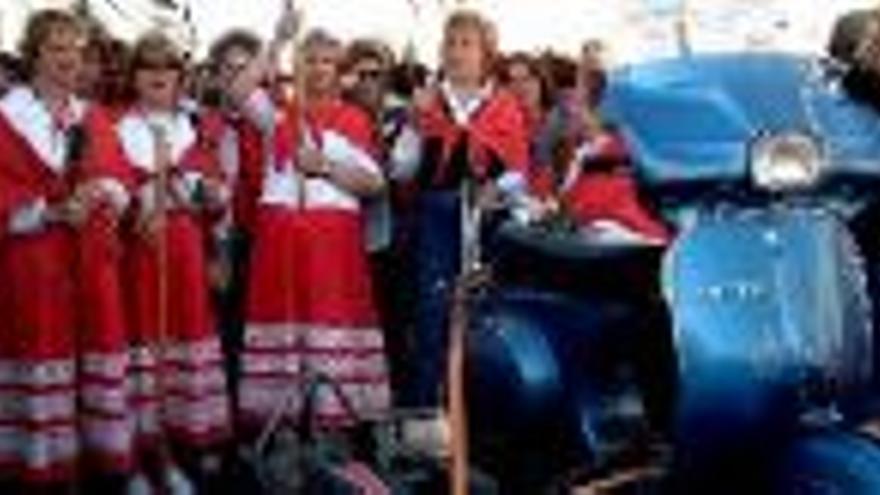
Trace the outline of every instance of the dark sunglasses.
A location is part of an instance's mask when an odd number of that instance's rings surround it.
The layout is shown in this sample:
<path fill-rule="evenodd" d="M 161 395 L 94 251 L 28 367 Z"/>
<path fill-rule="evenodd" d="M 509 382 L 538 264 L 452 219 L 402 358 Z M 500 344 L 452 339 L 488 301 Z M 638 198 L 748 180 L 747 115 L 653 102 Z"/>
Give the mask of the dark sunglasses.
<path fill-rule="evenodd" d="M 379 70 L 361 70 L 356 73 L 358 79 L 365 80 L 378 80 L 382 78 L 384 74 Z"/>
<path fill-rule="evenodd" d="M 246 63 L 225 63 L 220 66 L 221 70 L 226 72 L 230 74 L 238 74 L 246 68 L 248 64 Z"/>

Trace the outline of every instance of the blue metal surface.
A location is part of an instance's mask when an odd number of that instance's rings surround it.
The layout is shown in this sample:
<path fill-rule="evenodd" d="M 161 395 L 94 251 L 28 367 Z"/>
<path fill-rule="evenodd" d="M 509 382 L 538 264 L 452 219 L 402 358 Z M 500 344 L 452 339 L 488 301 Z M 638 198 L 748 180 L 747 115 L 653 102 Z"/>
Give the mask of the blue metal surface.
<path fill-rule="evenodd" d="M 630 337 L 636 316 L 610 294 L 586 298 L 586 281 L 560 285 L 554 280 L 559 273 L 574 272 L 581 275 L 615 272 L 618 279 L 628 271 L 643 272 L 646 265 L 657 266 L 657 251 L 632 248 L 609 254 L 572 242 L 501 235 L 491 237 L 487 256 L 499 273 L 498 286 L 478 301 L 473 308 L 468 350 L 470 400 L 476 441 L 501 438 L 510 443 L 526 443 L 538 440 L 555 444 L 554 450 L 572 452 L 584 459 L 600 457 L 624 435 L 622 422 L 635 419 L 628 412 L 636 409 L 631 376 L 624 385 L 613 373 L 624 361 L 610 358 L 617 341 Z M 459 226 L 458 194 L 454 192 L 428 192 L 421 197 L 417 206 L 415 249 L 417 289 L 415 362 L 403 400 L 407 406 L 428 407 L 439 405 L 439 393 L 443 383 L 450 295 L 459 264 Z M 518 278 L 512 257 L 524 262 L 532 273 L 525 279 Z M 592 280 L 609 290 L 614 283 Z M 655 271 L 650 271 L 642 276 L 651 282 Z M 620 415 L 622 405 L 629 409 Z"/>
<path fill-rule="evenodd" d="M 880 495 L 880 447 L 876 440 L 850 433 L 831 431 L 806 435 L 795 440 L 782 456 L 782 461 L 776 477 L 775 495 Z"/>
<path fill-rule="evenodd" d="M 545 294 L 510 294 L 497 295 L 483 304 L 469 343 L 470 361 L 475 364 L 471 375 L 473 406 L 487 426 L 512 431 L 530 427 L 541 417 L 558 410 L 562 402 L 565 387 L 562 363 L 558 361 L 557 351 L 558 339 L 565 335 L 554 335 L 543 318 L 547 313 L 558 314 L 559 305 L 565 304 L 569 310 L 575 309 L 570 302 L 555 300 Z M 585 322 L 580 334 L 598 331 Z M 567 335 L 569 339 L 583 338 L 576 330 Z"/>
<path fill-rule="evenodd" d="M 627 420 L 643 421 L 639 399 L 633 388 L 631 379 L 614 375 L 621 363 L 613 358 L 615 341 L 626 334 L 626 324 L 635 320 L 624 306 L 587 301 L 560 294 L 524 289 L 505 289 L 487 298 L 480 306 L 469 340 L 470 384 L 470 401 L 474 424 L 479 435 L 503 437 L 508 446 L 539 440 L 559 455 L 564 451 L 597 461 L 629 432 L 619 426 Z"/>
<path fill-rule="evenodd" d="M 633 150 L 638 171 L 649 183 L 657 185 L 696 181 L 726 182 L 748 180 L 748 148 L 753 139 L 764 133 L 786 131 L 802 131 L 817 136 L 825 149 L 829 163 L 829 176 L 846 175 L 877 177 L 880 173 L 880 119 L 868 108 L 850 100 L 840 88 L 839 81 L 825 69 L 820 61 L 786 54 L 754 54 L 701 55 L 661 61 L 620 69 L 612 75 L 604 104 L 607 117 L 618 125 Z"/>
<path fill-rule="evenodd" d="M 677 421 L 677 442 L 696 457 L 724 446 L 755 442 L 758 446 L 794 428 L 800 415 L 813 408 L 861 389 L 870 381 L 872 333 L 863 269 L 846 227 L 832 215 L 818 211 L 774 208 L 703 215 L 678 238 L 665 260 L 663 286 L 672 312 L 680 382 Z"/>

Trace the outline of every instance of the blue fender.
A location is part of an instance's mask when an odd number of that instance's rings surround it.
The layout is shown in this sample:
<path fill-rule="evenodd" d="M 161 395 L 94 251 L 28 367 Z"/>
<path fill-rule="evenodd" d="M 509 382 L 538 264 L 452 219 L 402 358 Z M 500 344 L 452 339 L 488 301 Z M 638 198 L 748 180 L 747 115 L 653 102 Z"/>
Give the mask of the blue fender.
<path fill-rule="evenodd" d="M 700 216 L 691 227 L 684 230 L 664 260 L 663 277 L 664 292 L 671 309 L 679 379 L 679 394 L 676 407 L 676 442 L 686 457 L 702 458 L 708 453 L 746 445 L 762 446 L 792 429 L 802 414 L 864 388 L 872 374 L 872 334 L 866 284 L 861 260 L 846 227 L 835 216 L 821 211 L 779 208 L 766 210 L 732 211 Z"/>
<path fill-rule="evenodd" d="M 522 295 L 518 298 L 508 295 L 505 299 L 492 302 L 482 309 L 469 338 L 469 361 L 471 365 L 471 386 L 474 391 L 472 395 L 476 410 L 485 416 L 487 423 L 493 423 L 494 429 L 505 425 L 513 432 L 535 423 L 543 416 L 557 409 L 561 403 L 565 386 L 563 372 L 551 338 L 541 320 L 541 303 Z"/>
<path fill-rule="evenodd" d="M 784 450 L 779 467 L 776 473 L 774 495 L 880 495 L 880 447 L 876 440 L 858 434 L 835 431 L 827 431 L 808 434 L 796 439 Z"/>
<path fill-rule="evenodd" d="M 562 438 L 560 447 L 583 457 L 593 457 L 617 438 L 607 438 L 610 431 L 601 427 L 615 411 L 608 409 L 610 394 L 617 393 L 611 382 L 611 373 L 602 370 L 602 353 L 608 353 L 609 343 L 626 315 L 622 306 L 576 298 L 556 293 L 524 289 L 505 289 L 492 295 L 478 307 L 478 315 L 469 336 L 468 354 L 469 380 L 469 398 L 476 434 L 500 435 L 512 443 L 528 438 Z"/>

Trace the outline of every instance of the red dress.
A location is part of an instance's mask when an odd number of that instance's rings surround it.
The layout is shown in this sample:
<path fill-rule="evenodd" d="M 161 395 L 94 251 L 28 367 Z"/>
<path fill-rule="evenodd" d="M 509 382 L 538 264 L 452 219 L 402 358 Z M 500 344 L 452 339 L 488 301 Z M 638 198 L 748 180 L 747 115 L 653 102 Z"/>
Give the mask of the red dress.
<path fill-rule="evenodd" d="M 566 209 L 580 225 L 587 226 L 600 222 L 610 222 L 648 241 L 664 244 L 669 241 L 671 234 L 665 225 L 640 202 L 637 185 L 627 164 L 628 159 L 626 147 L 620 136 L 612 132 L 606 132 L 580 144 L 561 184 L 554 184 L 548 167 L 543 167 L 534 177 L 532 187 L 538 196 L 548 196 L 557 191 Z"/>
<path fill-rule="evenodd" d="M 182 112 L 164 115 L 147 115 L 133 109 L 119 121 L 116 129 L 135 182 L 135 198 L 131 213 L 132 223 L 156 211 L 158 191 L 155 167 L 153 125 L 164 126 L 174 164 L 168 172 L 169 187 L 164 191 L 166 202 L 166 221 L 157 232 L 147 233 L 132 226 L 127 232 L 124 271 L 128 283 L 125 292 L 132 350 L 132 406 L 135 413 L 138 446 L 143 453 L 154 449 L 163 436 L 175 446 L 192 449 L 206 449 L 224 441 L 230 433 L 229 412 L 221 350 L 212 315 L 206 266 L 206 221 L 198 184 L 202 178 L 217 174 L 214 140 L 205 138 L 203 129 L 195 127 L 189 116 Z"/>
<path fill-rule="evenodd" d="M 294 110 L 287 111 L 277 125 L 275 106 L 259 93 L 249 104 L 251 112 L 265 132 L 274 132 L 276 139 L 273 162 L 267 166 L 259 205 L 251 263 L 242 376 L 240 387 L 240 410 L 246 431 L 261 427 L 286 396 L 293 399 L 288 413 L 296 417 L 302 408 L 304 387 L 317 375 L 334 383 L 345 397 L 345 401 L 324 387 L 314 407 L 320 424 L 330 427 L 348 425 L 363 419 L 375 419 L 386 414 L 390 401 L 383 337 L 378 328 L 365 252 L 361 206 L 357 198 L 323 178 L 305 178 L 296 172 L 292 159 L 297 148 L 295 136 L 305 136 L 338 166 L 357 167 L 381 175 L 372 154 L 371 129 L 368 117 L 356 108 L 335 99 L 311 105 L 301 121 Z"/>
<path fill-rule="evenodd" d="M 100 111 L 74 100 L 70 106 L 73 125 L 60 135 L 48 111 L 29 88 L 17 88 L 0 100 L 0 153 L 4 157 L 0 173 L 0 293 L 0 413 L 0 472 L 24 482 L 67 482 L 75 475 L 86 476 L 94 470 L 124 472 L 129 466 L 131 433 L 125 391 L 127 360 L 124 325 L 117 269 L 121 249 L 106 205 L 92 211 L 85 225 L 78 229 L 45 221 L 25 229 L 11 227 L 28 205 L 39 199 L 50 204 L 64 200 L 78 186 L 89 180 L 114 193 L 119 203 L 125 203 L 124 172 L 110 123 Z M 78 133 L 78 153 L 70 143 Z"/>

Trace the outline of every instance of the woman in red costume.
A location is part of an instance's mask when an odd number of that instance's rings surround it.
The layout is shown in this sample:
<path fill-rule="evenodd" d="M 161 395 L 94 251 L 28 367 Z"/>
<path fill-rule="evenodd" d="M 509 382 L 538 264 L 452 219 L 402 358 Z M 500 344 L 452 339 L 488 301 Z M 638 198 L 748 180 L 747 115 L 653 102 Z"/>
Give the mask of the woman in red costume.
<path fill-rule="evenodd" d="M 536 173 L 532 182 L 533 192 L 544 201 L 544 207 L 536 209 L 545 213 L 561 208 L 579 225 L 583 233 L 600 242 L 666 244 L 671 235 L 667 228 L 649 208 L 641 202 L 636 182 L 629 163 L 629 155 L 622 137 L 607 123 L 602 121 L 599 109 L 604 90 L 606 76 L 599 57 L 601 45 L 594 41 L 584 44 L 576 88 L 562 97 L 558 105 L 551 112 L 538 137 Z"/>
<path fill-rule="evenodd" d="M 189 474 L 196 474 L 202 460 L 230 436 L 229 409 L 221 351 L 210 303 L 205 248 L 211 220 L 220 216 L 227 195 L 220 176 L 216 153 L 222 125 L 208 116 L 181 109 L 180 100 L 185 69 L 183 58 L 171 41 L 159 34 L 146 34 L 135 46 L 128 78 L 136 100 L 117 122 L 116 130 L 126 162 L 134 181 L 134 197 L 127 222 L 124 270 L 128 281 L 126 297 L 132 349 L 131 398 L 135 416 L 139 475 L 133 479 L 134 486 L 143 493 L 149 484 L 163 484 L 173 492 L 188 484 L 177 463 L 182 463 Z"/>
<path fill-rule="evenodd" d="M 0 311 L 0 477 L 12 483 L 11 491 L 18 493 L 63 490 L 97 475 L 124 475 L 130 464 L 131 437 L 125 393 L 127 358 L 124 322 L 116 269 L 121 251 L 116 234 L 116 219 L 128 202 L 119 148 L 109 121 L 98 109 L 75 96 L 86 38 L 75 17 L 62 11 L 48 10 L 33 14 L 25 30 L 22 51 L 28 75 L 28 84 L 12 89 L 0 102 L 0 152 L 3 158 L 0 177 Z"/>
<path fill-rule="evenodd" d="M 240 414 L 247 432 L 259 427 L 289 398 L 287 413 L 296 416 L 302 409 L 305 391 L 319 378 L 333 385 L 320 388 L 313 404 L 319 425 L 341 431 L 362 421 L 380 419 L 387 414 L 390 400 L 383 338 L 374 308 L 364 243 L 362 199 L 380 193 L 385 184 L 375 157 L 376 145 L 368 115 L 341 100 L 339 78 L 343 52 L 339 41 L 318 30 L 305 39 L 297 68 L 301 79 L 294 102 L 288 105 L 277 103 L 257 87 L 271 65 L 277 43 L 255 60 L 237 80 L 235 91 L 246 113 L 258 124 L 272 144 L 259 200 L 252 256 L 242 374 L 239 396 Z"/>
<path fill-rule="evenodd" d="M 439 412 L 447 345 L 448 309 L 454 280 L 460 269 L 462 200 L 465 189 L 476 190 L 476 202 L 487 205 L 502 199 L 516 203 L 525 196 L 527 167 L 529 162 L 529 138 L 521 103 L 512 93 L 497 87 L 491 76 L 496 57 L 495 28 L 479 15 L 469 11 L 457 11 L 446 21 L 441 49 L 442 77 L 438 84 L 415 94 L 412 121 L 403 131 L 392 149 L 393 177 L 411 183 L 417 191 L 412 206 L 414 233 L 413 247 L 416 261 L 413 269 L 419 301 L 415 310 L 415 364 L 401 398 L 402 404 L 413 411 L 407 434 L 413 446 L 436 452 L 443 435 L 444 421 Z"/>

